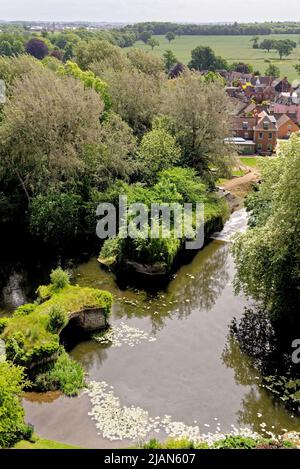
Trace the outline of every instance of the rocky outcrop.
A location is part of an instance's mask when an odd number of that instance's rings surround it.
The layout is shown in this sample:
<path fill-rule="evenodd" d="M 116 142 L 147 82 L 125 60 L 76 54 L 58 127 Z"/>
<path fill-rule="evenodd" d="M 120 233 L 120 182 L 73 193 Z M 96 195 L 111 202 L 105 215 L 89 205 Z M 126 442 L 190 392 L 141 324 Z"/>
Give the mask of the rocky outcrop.
<path fill-rule="evenodd" d="M 107 327 L 107 323 L 106 316 L 104 309 L 100 308 L 87 308 L 82 310 L 70 313 L 69 316 L 69 322 L 72 322 L 77 327 L 81 329 L 85 332 L 90 332 L 103 329 Z"/>

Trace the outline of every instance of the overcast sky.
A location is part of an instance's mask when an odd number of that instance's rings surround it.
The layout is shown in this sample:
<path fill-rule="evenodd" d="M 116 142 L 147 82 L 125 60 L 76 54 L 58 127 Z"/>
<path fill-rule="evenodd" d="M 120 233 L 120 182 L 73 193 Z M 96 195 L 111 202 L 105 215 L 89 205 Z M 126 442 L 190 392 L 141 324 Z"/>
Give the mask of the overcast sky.
<path fill-rule="evenodd" d="M 56 20 L 71 21 L 78 20 L 120 22 L 152 21 L 210 22 L 227 21 L 239 21 L 292 20 L 300 20 L 300 0 L 289 0 L 285 1 L 279 0 L 0 0 L 0 19 L 7 20 Z"/>

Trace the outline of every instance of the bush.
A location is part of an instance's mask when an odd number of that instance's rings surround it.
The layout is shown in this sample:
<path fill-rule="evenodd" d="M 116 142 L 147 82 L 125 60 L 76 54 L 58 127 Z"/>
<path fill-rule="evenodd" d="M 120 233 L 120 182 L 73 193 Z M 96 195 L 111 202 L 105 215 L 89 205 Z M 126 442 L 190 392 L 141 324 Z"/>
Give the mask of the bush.
<path fill-rule="evenodd" d="M 65 327 L 68 322 L 68 318 L 66 313 L 64 309 L 58 305 L 53 305 L 49 312 L 49 320 L 47 328 L 49 332 L 56 334 L 57 334 Z"/>
<path fill-rule="evenodd" d="M 30 434 L 28 427 L 24 422 L 24 411 L 21 404 L 20 395 L 26 382 L 25 379 L 23 369 L 8 362 L 0 363 L 0 448 L 6 448 L 10 447 L 18 441 L 22 439 L 27 438 Z"/>
<path fill-rule="evenodd" d="M 35 391 L 42 392 L 59 390 L 69 396 L 76 396 L 85 385 L 84 378 L 84 372 L 80 364 L 73 360 L 65 351 L 63 347 L 61 347 L 61 353 L 56 362 L 44 365 L 40 367 L 38 372 L 35 376 L 33 386 Z"/>
<path fill-rule="evenodd" d="M 36 305 L 32 303 L 31 303 L 20 306 L 16 309 L 13 314 L 13 317 L 19 317 L 26 316 L 34 311 Z"/>
<path fill-rule="evenodd" d="M 3 332 L 7 325 L 9 321 L 9 318 L 0 318 L 0 335 Z"/>
<path fill-rule="evenodd" d="M 54 290 L 57 291 L 61 289 L 70 284 L 70 277 L 69 273 L 68 273 L 59 267 L 51 272 L 50 276 L 51 282 L 52 285 Z"/>
<path fill-rule="evenodd" d="M 249 437 L 238 436 L 232 436 L 230 435 L 225 438 L 221 440 L 220 440 L 213 445 L 213 448 L 218 449 L 253 449 L 256 447 L 257 443 L 258 442 L 254 439 Z"/>

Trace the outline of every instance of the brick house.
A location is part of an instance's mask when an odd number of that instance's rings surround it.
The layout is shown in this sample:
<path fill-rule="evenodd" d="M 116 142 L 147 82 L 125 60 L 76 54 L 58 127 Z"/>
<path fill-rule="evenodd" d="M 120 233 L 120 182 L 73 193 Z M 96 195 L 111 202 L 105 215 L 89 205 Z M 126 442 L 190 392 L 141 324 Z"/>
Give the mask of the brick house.
<path fill-rule="evenodd" d="M 269 115 L 264 111 L 257 116 L 257 121 L 253 129 L 254 135 L 253 139 L 256 145 L 256 150 L 258 154 L 265 155 L 271 155 L 275 150 L 277 145 L 278 131 L 277 122 L 275 116 Z"/>
<path fill-rule="evenodd" d="M 256 123 L 256 118 L 254 117 L 239 116 L 235 116 L 232 121 L 232 132 L 234 137 L 237 137 L 242 138 L 246 140 L 253 140 L 254 136 L 254 127 Z"/>
<path fill-rule="evenodd" d="M 299 132 L 300 130 L 299 126 L 288 116 L 288 115 L 284 114 L 277 120 L 278 134 L 278 138 L 281 139 L 288 139 L 292 133 L 297 132 Z"/>

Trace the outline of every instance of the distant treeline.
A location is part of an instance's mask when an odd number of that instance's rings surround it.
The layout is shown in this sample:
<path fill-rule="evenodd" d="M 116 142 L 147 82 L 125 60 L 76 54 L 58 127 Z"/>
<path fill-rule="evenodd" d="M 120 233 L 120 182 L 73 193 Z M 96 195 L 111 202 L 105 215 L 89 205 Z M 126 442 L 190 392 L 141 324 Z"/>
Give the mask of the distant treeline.
<path fill-rule="evenodd" d="M 300 34 L 300 22 L 276 22 L 254 23 L 237 23 L 237 22 L 230 24 L 179 24 L 167 22 L 146 22 L 142 23 L 138 23 L 131 26 L 127 26 L 122 30 L 133 31 L 139 34 L 143 31 L 148 30 L 154 35 L 163 35 L 169 32 L 173 32 L 177 35 L 258 35 L 281 34 Z"/>

